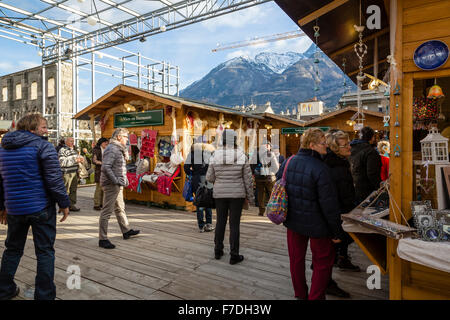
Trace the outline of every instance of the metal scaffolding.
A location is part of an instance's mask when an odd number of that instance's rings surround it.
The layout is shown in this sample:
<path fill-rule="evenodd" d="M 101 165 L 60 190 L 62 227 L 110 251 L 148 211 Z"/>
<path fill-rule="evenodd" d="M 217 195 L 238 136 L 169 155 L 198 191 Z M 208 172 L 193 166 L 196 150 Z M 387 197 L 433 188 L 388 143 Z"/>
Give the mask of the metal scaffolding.
<path fill-rule="evenodd" d="M 35 0 L 22 3 L 20 9 L 15 0 L 2 0 L 0 4 L 0 37 L 30 45 L 36 47 L 42 59 L 42 86 L 44 94 L 46 89 L 46 65 L 57 64 L 56 95 L 55 115 L 46 113 L 46 96 L 42 94 L 43 114 L 48 117 L 56 117 L 57 129 L 51 131 L 55 133 L 58 141 L 61 135 L 61 124 L 64 117 L 71 117 L 79 111 L 79 71 L 87 71 L 91 72 L 91 102 L 95 102 L 96 75 L 103 75 L 117 79 L 123 83 L 131 83 L 140 88 L 171 94 L 179 95 L 179 68 L 164 61 L 158 61 L 116 46 L 117 45 L 136 40 L 145 41 L 147 37 L 198 22 L 267 2 L 272 0 L 189 0 L 174 2 L 167 0 L 76 0 Z M 67 62 L 72 64 L 72 113 L 63 113 L 61 107 L 62 100 L 61 85 L 61 66 Z M 72 122 L 72 129 L 76 140 L 82 131 L 74 119 Z M 108 48 L 121 51 L 119 55 L 100 51 Z"/>

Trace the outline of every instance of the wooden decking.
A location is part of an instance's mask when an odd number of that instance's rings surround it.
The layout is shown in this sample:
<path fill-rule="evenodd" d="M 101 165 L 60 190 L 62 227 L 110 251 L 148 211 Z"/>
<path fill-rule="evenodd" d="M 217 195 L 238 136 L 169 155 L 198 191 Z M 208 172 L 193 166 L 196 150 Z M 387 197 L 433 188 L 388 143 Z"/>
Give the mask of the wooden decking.
<path fill-rule="evenodd" d="M 244 211 L 241 222 L 240 252 L 246 257 L 242 263 L 233 266 L 228 263 L 228 230 L 225 239 L 225 255 L 220 261 L 213 258 L 213 246 L 214 232 L 198 233 L 195 213 L 173 210 L 166 210 L 131 204 L 125 205 L 132 228 L 141 229 L 141 235 L 123 241 L 115 216 L 110 219 L 109 236 L 117 249 L 107 250 L 98 247 L 98 211 L 93 210 L 93 187 L 78 188 L 78 205 L 83 210 L 71 214 L 67 220 L 57 226 L 55 283 L 57 288 L 57 299 L 83 300 L 111 299 L 115 300 L 154 299 L 209 299 L 230 300 L 235 299 L 294 300 L 290 275 L 286 241 L 286 228 L 272 224 L 266 217 L 257 216 L 256 210 Z M 361 267 L 362 271 L 358 273 L 341 272 L 335 267 L 333 277 L 343 289 L 351 293 L 352 299 L 377 300 L 388 299 L 388 276 L 382 276 L 381 290 L 369 290 L 365 285 L 369 275 L 365 271 L 370 262 L 356 245 L 352 244 L 349 251 L 353 258 L 353 262 Z M 30 299 L 30 290 L 34 285 L 36 262 L 32 238 L 30 231 L 24 255 L 16 275 L 16 281 L 22 291 L 17 299 Z M 67 270 L 70 265 L 78 265 L 81 271 L 81 289 L 68 289 L 66 283 L 69 276 Z M 3 224 L 0 228 L 0 252 L 3 252 L 6 228 Z M 311 278 L 310 262 L 312 257 L 308 251 L 307 278 Z M 326 299 L 338 299 L 328 295 Z"/>

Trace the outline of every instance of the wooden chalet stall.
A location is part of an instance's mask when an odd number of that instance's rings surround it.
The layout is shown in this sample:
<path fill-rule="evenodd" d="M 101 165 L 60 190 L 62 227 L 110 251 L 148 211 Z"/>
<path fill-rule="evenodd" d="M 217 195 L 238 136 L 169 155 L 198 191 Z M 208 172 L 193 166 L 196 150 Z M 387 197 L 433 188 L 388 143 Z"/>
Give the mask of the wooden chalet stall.
<path fill-rule="evenodd" d="M 123 85 L 119 85 L 74 116 L 77 120 L 90 120 L 95 141 L 101 137 L 110 138 L 117 127 L 126 127 L 130 133 L 131 152 L 132 156 L 129 164 L 136 163 L 139 149 L 133 143 L 131 136 L 135 135 L 142 145 L 142 130 L 156 130 L 156 140 L 154 144 L 154 153 L 150 158 L 148 172 L 153 174 L 161 163 L 171 162 L 172 158 L 160 156 L 160 143 L 167 148 L 176 132 L 178 139 L 177 145 L 172 151 L 171 155 L 178 154 L 178 169 L 175 169 L 170 195 L 164 194 L 158 191 L 157 182 L 153 182 L 149 177 L 143 176 L 139 189 L 133 190 L 126 188 L 124 192 L 124 199 L 138 201 L 150 205 L 169 206 L 193 210 L 192 202 L 186 202 L 182 195 L 185 179 L 182 160 L 186 158 L 196 137 L 202 136 L 213 144 L 220 129 L 229 128 L 237 131 L 241 147 L 247 152 L 257 143 L 258 139 L 271 141 L 279 145 L 281 154 L 286 155 L 286 144 L 284 139 L 277 140 L 277 133 L 284 127 L 299 122 L 274 115 L 265 117 L 266 114 L 256 115 L 249 115 L 226 107 L 204 103 L 169 95 Z M 252 139 L 248 134 L 252 128 L 263 130 Z M 101 123 L 101 133 L 95 131 L 95 122 Z"/>
<path fill-rule="evenodd" d="M 356 132 L 353 125 L 349 125 L 347 122 L 357 111 L 357 107 L 347 107 L 342 109 L 324 114 L 321 116 L 308 121 L 303 124 L 304 127 L 322 127 L 335 128 L 343 131 L 349 134 L 351 140 L 357 137 Z M 369 126 L 375 130 L 381 138 L 383 136 L 383 132 L 386 128 L 384 126 L 383 120 L 384 114 L 379 112 L 364 110 L 365 121 L 363 125 Z"/>
<path fill-rule="evenodd" d="M 423 146 L 420 141 L 428 134 L 418 130 L 437 126 L 439 132 L 449 137 L 450 108 L 447 101 L 438 100 L 442 105 L 436 112 L 433 100 L 426 100 L 432 85 L 437 83 L 446 95 L 450 94 L 450 59 L 446 60 L 450 43 L 450 0 L 371 0 L 367 1 L 351 0 L 306 0 L 302 1 L 286 0 L 274 0 L 280 7 L 314 41 L 314 28 L 316 24 L 320 27 L 319 48 L 343 70 L 342 62 L 346 61 L 345 71 L 356 84 L 356 76 L 360 70 L 354 47 L 361 40 L 369 48 L 362 61 L 362 71 L 381 79 L 386 76 L 390 82 L 390 118 L 389 127 L 391 148 L 390 161 L 390 183 L 389 221 L 405 226 L 407 221 L 412 222 L 416 216 L 416 207 L 411 201 L 438 198 L 433 205 L 433 211 L 419 207 L 422 213 L 435 217 L 448 214 L 436 210 L 450 208 L 450 201 L 438 201 L 450 190 L 443 185 L 444 178 L 439 171 L 442 167 L 449 167 L 448 160 L 439 166 L 432 161 L 425 163 Z M 423 232 L 411 238 L 400 239 L 381 233 L 352 233 L 353 238 L 374 264 L 378 265 L 382 272 L 389 273 L 390 299 L 450 299 L 450 246 L 442 235 L 449 227 L 447 218 L 442 218 L 439 223 L 436 217 L 430 229 L 423 229 L 416 221 L 415 226 Z M 428 238 L 428 230 L 441 228 L 440 237 Z M 376 28 L 367 28 L 369 19 L 380 18 Z M 361 38 L 353 26 L 366 25 Z M 438 155 L 443 158 L 448 157 L 448 149 Z M 370 80 L 366 77 L 363 81 L 363 88 L 367 86 Z M 435 186 L 426 183 L 435 177 Z M 438 225 L 447 222 L 447 229 Z M 425 107 L 416 103 L 425 101 Z M 368 6 L 372 6 L 372 11 L 367 12 Z M 422 197 L 417 196 L 420 188 Z"/>

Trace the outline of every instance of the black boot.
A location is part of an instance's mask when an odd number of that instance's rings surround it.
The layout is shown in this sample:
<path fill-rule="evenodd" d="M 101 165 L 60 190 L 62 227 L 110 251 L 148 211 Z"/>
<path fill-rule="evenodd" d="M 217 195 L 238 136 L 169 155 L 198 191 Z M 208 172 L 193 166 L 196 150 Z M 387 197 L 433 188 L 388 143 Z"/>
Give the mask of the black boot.
<path fill-rule="evenodd" d="M 340 288 L 334 280 L 330 279 L 330 280 L 326 289 L 326 294 L 329 295 L 330 295 L 343 298 L 350 298 L 350 294 Z"/>
<path fill-rule="evenodd" d="M 244 256 L 242 255 L 231 255 L 230 261 L 230 265 L 231 264 L 233 265 L 241 262 L 244 260 Z"/>
<path fill-rule="evenodd" d="M 140 230 L 136 230 L 130 229 L 128 232 L 124 233 L 123 232 L 123 237 L 125 240 L 131 238 L 129 237 L 134 236 L 140 233 Z"/>
<path fill-rule="evenodd" d="M 221 250 L 215 249 L 215 259 L 217 259 L 217 260 L 221 258 L 224 254 L 223 250 Z"/>
<path fill-rule="evenodd" d="M 115 244 L 114 246 L 109 240 L 99 240 L 99 247 L 101 247 L 107 249 L 113 249 L 115 248 Z"/>
<path fill-rule="evenodd" d="M 359 272 L 360 270 L 360 268 L 359 267 L 352 264 L 349 257 L 347 256 L 339 256 L 338 258 L 337 265 L 340 270 L 345 271 Z"/>

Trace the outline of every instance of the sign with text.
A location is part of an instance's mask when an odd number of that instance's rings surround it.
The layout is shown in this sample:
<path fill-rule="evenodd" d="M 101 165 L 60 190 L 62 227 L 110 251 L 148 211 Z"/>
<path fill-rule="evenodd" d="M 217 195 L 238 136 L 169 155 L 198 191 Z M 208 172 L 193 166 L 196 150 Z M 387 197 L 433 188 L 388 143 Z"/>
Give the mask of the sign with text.
<path fill-rule="evenodd" d="M 155 126 L 164 125 L 164 109 L 156 109 L 158 110 L 153 110 L 142 112 L 137 112 L 114 114 L 114 128 L 125 127 L 134 127 Z"/>
<path fill-rule="evenodd" d="M 282 128 L 281 131 L 282 134 L 301 134 L 308 129 L 313 128 L 311 127 L 293 127 L 289 128 Z M 330 127 L 316 127 L 324 131 L 326 131 L 330 129 Z"/>

